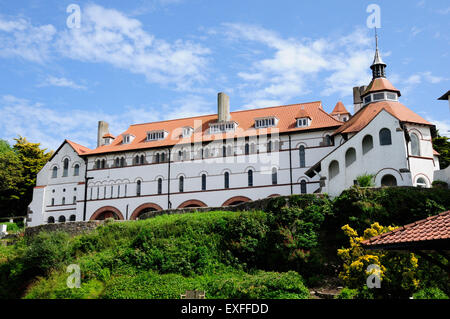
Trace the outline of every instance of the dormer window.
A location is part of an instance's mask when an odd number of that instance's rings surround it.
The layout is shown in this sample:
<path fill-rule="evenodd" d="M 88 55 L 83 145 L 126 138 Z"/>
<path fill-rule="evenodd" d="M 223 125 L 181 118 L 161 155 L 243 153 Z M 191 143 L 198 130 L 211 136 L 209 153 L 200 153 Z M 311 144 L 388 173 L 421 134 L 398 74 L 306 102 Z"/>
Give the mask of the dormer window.
<path fill-rule="evenodd" d="M 147 141 L 150 141 L 161 140 L 165 138 L 167 134 L 167 132 L 163 130 L 158 130 L 160 131 L 153 131 L 147 132 Z"/>
<path fill-rule="evenodd" d="M 309 118 L 297 118 L 297 127 L 308 127 L 310 125 L 311 119 Z"/>
<path fill-rule="evenodd" d="M 275 117 L 267 117 L 263 118 L 256 118 L 255 121 L 255 128 L 262 128 L 273 127 L 277 125 L 278 121 L 279 120 Z"/>
<path fill-rule="evenodd" d="M 134 139 L 134 136 L 130 134 L 127 134 L 123 135 L 123 142 L 122 142 L 123 144 L 127 144 L 131 143 Z"/>
<path fill-rule="evenodd" d="M 182 136 L 184 138 L 190 137 L 192 135 L 193 131 L 194 131 L 192 127 L 183 127 Z"/>
<path fill-rule="evenodd" d="M 231 122 L 227 122 L 211 123 L 210 126 L 210 134 L 221 133 L 232 131 L 235 131 L 237 124 L 237 123 L 233 121 Z"/>

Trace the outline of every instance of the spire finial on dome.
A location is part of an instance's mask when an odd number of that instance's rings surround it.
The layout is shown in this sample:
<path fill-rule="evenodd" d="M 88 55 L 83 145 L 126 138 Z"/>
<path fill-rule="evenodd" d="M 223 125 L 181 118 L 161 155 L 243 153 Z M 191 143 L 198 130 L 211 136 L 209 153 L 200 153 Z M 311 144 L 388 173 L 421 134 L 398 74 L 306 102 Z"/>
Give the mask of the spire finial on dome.
<path fill-rule="evenodd" d="M 376 45 L 374 58 L 373 62 L 371 66 L 373 77 L 374 78 L 385 77 L 385 70 L 386 64 L 382 61 L 381 56 L 379 52 L 378 45 L 378 41 L 377 28 L 375 28 L 375 43 Z"/>

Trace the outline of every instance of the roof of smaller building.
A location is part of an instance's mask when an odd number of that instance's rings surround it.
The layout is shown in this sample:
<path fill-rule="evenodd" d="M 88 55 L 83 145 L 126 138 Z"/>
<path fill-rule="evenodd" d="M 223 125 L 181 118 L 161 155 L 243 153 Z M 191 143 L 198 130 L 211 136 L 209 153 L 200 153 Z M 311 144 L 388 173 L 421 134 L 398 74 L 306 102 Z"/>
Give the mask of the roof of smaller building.
<path fill-rule="evenodd" d="M 72 148 L 76 151 L 78 155 L 81 155 L 92 150 L 87 147 L 83 146 L 72 141 L 66 139 L 65 141 L 70 144 Z"/>
<path fill-rule="evenodd" d="M 437 99 L 440 100 L 448 100 L 448 98 L 450 94 L 450 90 L 448 91 L 443 95 L 439 98 Z"/>
<path fill-rule="evenodd" d="M 450 211 L 446 211 L 441 213 L 398 228 L 390 232 L 376 236 L 362 242 L 362 245 L 371 248 L 387 248 L 385 249 L 400 247 L 400 244 L 406 244 L 412 247 L 415 245 L 420 248 L 419 244 L 429 244 L 433 241 L 450 240 Z"/>
<path fill-rule="evenodd" d="M 433 155 L 439 156 L 441 154 L 435 150 L 434 148 L 433 151 Z"/>
<path fill-rule="evenodd" d="M 350 114 L 341 101 L 339 101 L 335 106 L 331 114 Z"/>
<path fill-rule="evenodd" d="M 113 134 L 107 133 L 103 135 L 103 138 L 111 138 L 115 139 L 115 136 L 111 135 Z"/>
<path fill-rule="evenodd" d="M 367 125 L 368 125 L 383 109 L 402 122 L 406 122 L 427 125 L 434 125 L 427 121 L 417 114 L 402 104 L 396 101 L 380 101 L 371 103 L 365 106 L 352 116 L 349 121 L 346 122 L 333 133 L 335 135 L 339 133 L 346 133 L 357 132 L 363 129 Z"/>
<path fill-rule="evenodd" d="M 369 93 L 381 91 L 386 91 L 384 90 L 390 91 L 397 92 L 399 96 L 401 95 L 399 90 L 393 86 L 389 80 L 385 78 L 379 77 L 381 78 L 376 78 L 372 80 L 366 89 L 362 94 L 361 96 L 367 95 Z"/>

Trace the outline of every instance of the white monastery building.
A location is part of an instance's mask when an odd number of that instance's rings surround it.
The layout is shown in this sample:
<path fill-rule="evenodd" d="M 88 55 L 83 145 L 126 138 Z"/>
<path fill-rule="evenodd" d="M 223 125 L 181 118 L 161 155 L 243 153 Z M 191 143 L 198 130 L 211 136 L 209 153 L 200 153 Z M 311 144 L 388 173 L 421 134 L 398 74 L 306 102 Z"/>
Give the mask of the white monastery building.
<path fill-rule="evenodd" d="M 321 101 L 230 112 L 228 95 L 218 93 L 218 114 L 132 125 L 119 136 L 110 135 L 107 123 L 99 121 L 97 147 L 93 150 L 66 139 L 39 173 L 28 213 L 28 226 L 69 221 L 100 220 L 111 217 L 122 220 L 137 220 L 140 214 L 153 210 L 204 206 L 219 207 L 273 196 L 312 193 L 326 193 L 334 197 L 354 184 L 358 176 L 373 173 L 376 186 L 410 186 L 431 187 L 434 171 L 439 170 L 438 153 L 433 150 L 430 128 L 434 126 L 399 102 L 400 92 L 385 77 L 385 67 L 377 48 L 372 66 L 373 79 L 368 86 L 354 88 L 354 115 L 350 114 L 342 103 L 338 102 L 330 114 L 324 111 Z"/>

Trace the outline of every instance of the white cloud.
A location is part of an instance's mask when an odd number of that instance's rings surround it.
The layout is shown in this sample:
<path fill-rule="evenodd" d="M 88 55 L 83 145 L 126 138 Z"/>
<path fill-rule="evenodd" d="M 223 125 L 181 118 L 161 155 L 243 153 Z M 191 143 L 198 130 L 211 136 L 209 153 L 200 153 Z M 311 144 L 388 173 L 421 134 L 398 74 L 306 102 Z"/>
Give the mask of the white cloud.
<path fill-rule="evenodd" d="M 82 85 L 77 84 L 73 81 L 69 79 L 62 77 L 60 77 L 48 76 L 43 82 L 38 85 L 39 87 L 46 86 L 51 86 L 64 87 L 76 89 L 86 89 L 86 87 Z"/>
<path fill-rule="evenodd" d="M 0 16 L 0 57 L 10 57 L 17 56 L 30 61 L 41 63 L 55 57 L 65 57 L 86 62 L 97 63 L 106 63 L 118 68 L 134 73 L 144 75 L 149 82 L 156 83 L 160 85 L 173 85 L 179 90 L 190 90 L 194 83 L 201 83 L 206 81 L 210 50 L 196 43 L 179 39 L 171 43 L 158 38 L 144 30 L 140 21 L 129 17 L 117 10 L 104 8 L 98 5 L 91 4 L 83 7 L 81 23 L 81 28 L 64 29 L 57 31 L 53 25 L 34 26 L 25 19 L 7 20 Z"/>
<path fill-rule="evenodd" d="M 331 72 L 321 85 L 322 94 L 327 95 L 337 93 L 344 97 L 352 94 L 352 87 L 359 84 L 367 84 L 370 80 L 368 67 L 373 57 L 373 41 L 364 29 L 357 29 L 348 35 L 333 39 L 319 38 L 314 40 L 308 39 L 284 38 L 275 32 L 258 26 L 233 23 L 223 24 L 223 32 L 231 41 L 248 41 L 266 46 L 272 53 L 267 57 L 262 58 L 256 54 L 251 59 L 256 62 L 251 63 L 248 69 L 238 72 L 238 76 L 247 84 L 242 95 L 248 103 L 245 107 L 252 107 L 259 106 L 263 103 L 271 102 L 284 103 L 293 97 L 302 95 L 310 92 L 311 86 L 310 82 L 316 80 L 316 76 L 322 71 Z M 213 34 L 218 32 L 214 30 Z"/>
<path fill-rule="evenodd" d="M 56 33 L 55 27 L 51 25 L 45 25 L 36 27 L 26 20 L 22 18 L 11 21 L 6 20 L 0 16 L 0 57 L 18 57 L 35 62 L 42 63 L 48 59 L 50 55 L 51 47 L 53 41 Z"/>
<path fill-rule="evenodd" d="M 411 91 L 418 85 L 425 82 L 433 84 L 436 84 L 444 81 L 448 81 L 450 79 L 442 77 L 433 75 L 430 71 L 425 71 L 427 72 L 421 72 L 413 74 L 406 78 L 406 80 L 400 81 L 400 84 L 404 86 L 402 90 L 401 90 L 403 95 L 406 95 Z"/>
<path fill-rule="evenodd" d="M 90 5 L 83 8 L 81 29 L 74 28 L 62 31 L 57 44 L 58 50 L 65 56 L 78 60 L 89 62 L 103 62 L 134 73 L 146 75 L 147 81 L 164 85 L 175 84 L 178 89 L 189 89 L 194 82 L 201 82 L 206 80 L 205 73 L 208 61 L 205 56 L 210 53 L 209 49 L 188 41 L 177 40 L 173 43 L 169 43 L 146 32 L 139 20 L 130 18 L 119 11 L 112 9 L 106 9 L 97 5 Z"/>

